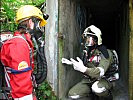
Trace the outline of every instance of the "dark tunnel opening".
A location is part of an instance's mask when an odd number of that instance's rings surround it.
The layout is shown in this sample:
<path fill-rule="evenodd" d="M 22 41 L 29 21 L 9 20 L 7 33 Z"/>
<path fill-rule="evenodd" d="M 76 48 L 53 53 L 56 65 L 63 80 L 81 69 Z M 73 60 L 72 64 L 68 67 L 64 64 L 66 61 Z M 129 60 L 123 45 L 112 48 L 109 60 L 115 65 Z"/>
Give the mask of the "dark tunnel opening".
<path fill-rule="evenodd" d="M 121 31 L 120 31 L 122 27 L 120 26 L 123 26 L 119 24 L 127 24 L 121 21 L 126 19 L 125 18 L 128 16 L 126 14 L 128 10 L 126 9 L 128 8 L 126 8 L 128 3 L 127 0 L 103 0 L 99 2 L 98 0 L 85 0 L 83 3 L 82 0 L 78 0 L 78 4 L 86 9 L 86 21 L 89 23 L 86 23 L 86 26 L 88 26 L 92 24 L 96 25 L 97 27 L 101 29 L 102 32 L 103 44 L 105 44 L 108 48 L 113 49 L 111 48 L 116 49 L 118 50 L 120 38 L 119 39 L 120 35 L 119 37 Z M 126 13 L 125 10 L 127 10 Z M 125 14 L 124 16 L 122 15 Z"/>

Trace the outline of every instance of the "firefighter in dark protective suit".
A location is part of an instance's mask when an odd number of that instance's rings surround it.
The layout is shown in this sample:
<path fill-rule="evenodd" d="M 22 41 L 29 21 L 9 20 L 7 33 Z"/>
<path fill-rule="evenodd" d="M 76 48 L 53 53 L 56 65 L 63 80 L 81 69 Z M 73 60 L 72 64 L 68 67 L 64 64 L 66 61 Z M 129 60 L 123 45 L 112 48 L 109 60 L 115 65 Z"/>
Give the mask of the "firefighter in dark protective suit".
<path fill-rule="evenodd" d="M 112 81 L 113 81 L 119 78 L 119 74 L 117 73 L 118 69 L 118 57 L 115 51 L 116 50 L 112 50 L 106 49 L 107 48 L 103 45 L 102 44 L 102 40 L 101 36 L 102 34 L 100 30 L 100 29 L 93 25 L 92 25 L 88 27 L 84 30 L 83 36 L 85 48 L 83 51 L 83 54 L 82 61 L 78 56 L 76 61 L 72 58 L 69 60 L 65 58 L 62 58 L 62 63 L 70 65 L 73 65 L 73 68 L 78 71 L 82 73 L 83 73 L 84 77 L 81 81 L 71 88 L 68 94 L 68 96 L 72 99 L 80 100 L 84 100 L 83 97 L 88 97 L 88 98 L 94 94 L 98 98 L 102 98 L 108 100 L 112 100 L 112 97 L 113 99 L 110 89 L 111 91 L 112 85 Z M 91 99 L 93 100 L 95 98 Z M 111 73 L 113 74 L 110 74 Z"/>

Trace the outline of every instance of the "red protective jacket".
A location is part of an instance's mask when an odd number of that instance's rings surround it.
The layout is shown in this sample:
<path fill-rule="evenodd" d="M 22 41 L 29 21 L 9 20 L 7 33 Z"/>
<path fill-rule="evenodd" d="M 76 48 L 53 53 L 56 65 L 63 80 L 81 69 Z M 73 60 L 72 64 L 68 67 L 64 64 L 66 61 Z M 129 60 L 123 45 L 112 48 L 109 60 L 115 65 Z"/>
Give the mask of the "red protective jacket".
<path fill-rule="evenodd" d="M 33 61 L 33 57 L 34 56 L 30 57 L 30 50 L 31 48 L 33 52 L 33 46 L 32 42 L 29 37 L 28 34 L 24 34 L 25 39 L 23 38 L 19 32 L 15 32 L 14 35 L 15 37 L 6 41 L 3 45 L 1 49 L 1 60 L 5 67 L 6 66 L 10 68 L 11 68 L 8 74 L 10 78 L 9 82 L 11 86 L 11 93 L 13 98 L 18 98 L 31 94 L 33 89 L 31 75 L 34 68 L 34 63 L 33 65 L 34 59 Z M 30 60 L 31 58 L 32 60 L 31 62 Z M 32 66 L 30 63 L 32 62 Z"/>

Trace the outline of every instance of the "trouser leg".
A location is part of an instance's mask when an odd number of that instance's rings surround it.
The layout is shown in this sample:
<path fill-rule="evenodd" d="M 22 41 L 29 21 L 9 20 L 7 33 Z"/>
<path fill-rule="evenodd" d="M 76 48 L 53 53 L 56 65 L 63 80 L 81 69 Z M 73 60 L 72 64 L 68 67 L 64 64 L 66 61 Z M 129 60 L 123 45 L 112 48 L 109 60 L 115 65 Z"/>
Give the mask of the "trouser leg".
<path fill-rule="evenodd" d="M 113 96 L 111 92 L 110 93 L 109 91 L 107 96 L 103 96 L 99 97 L 99 100 L 113 100 Z"/>
<path fill-rule="evenodd" d="M 80 82 L 78 83 L 70 89 L 68 94 L 69 98 L 71 98 L 73 100 L 74 99 L 78 100 L 82 100 L 84 98 L 82 97 L 87 98 L 88 97 L 91 91 L 90 92 L 90 87 L 85 83 Z M 82 99 L 78 99 L 81 98 L 82 98 Z"/>

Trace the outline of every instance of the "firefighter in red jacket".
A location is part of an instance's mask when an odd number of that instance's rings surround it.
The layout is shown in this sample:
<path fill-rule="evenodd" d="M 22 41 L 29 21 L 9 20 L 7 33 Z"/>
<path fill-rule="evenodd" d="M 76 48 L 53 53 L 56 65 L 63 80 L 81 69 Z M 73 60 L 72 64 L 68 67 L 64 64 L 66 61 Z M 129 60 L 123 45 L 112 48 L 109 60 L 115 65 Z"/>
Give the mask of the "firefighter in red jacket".
<path fill-rule="evenodd" d="M 16 17 L 16 21 L 18 24 L 18 30 L 14 33 L 14 37 L 6 41 L 3 45 L 1 49 L 1 59 L 2 63 L 5 67 L 5 71 L 8 73 L 4 74 L 8 77 L 5 79 L 9 81 L 9 83 L 7 85 L 11 87 L 11 94 L 14 100 L 34 100 L 33 94 L 33 90 L 32 73 L 34 69 L 34 65 L 33 50 L 33 44 L 31 38 L 31 36 L 36 34 L 38 35 L 34 37 L 37 38 L 38 38 L 40 33 L 42 32 L 41 29 L 42 26 L 43 28 L 46 24 L 47 23 L 45 19 L 44 18 L 43 13 L 38 8 L 31 5 L 27 5 L 20 7 L 17 11 Z"/>

